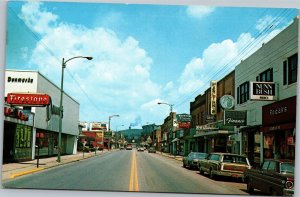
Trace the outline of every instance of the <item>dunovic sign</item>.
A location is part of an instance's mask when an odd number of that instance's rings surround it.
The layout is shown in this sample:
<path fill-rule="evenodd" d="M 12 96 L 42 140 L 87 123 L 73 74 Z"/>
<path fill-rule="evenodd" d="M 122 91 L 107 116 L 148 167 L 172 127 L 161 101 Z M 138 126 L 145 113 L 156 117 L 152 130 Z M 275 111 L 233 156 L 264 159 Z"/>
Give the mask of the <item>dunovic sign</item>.
<path fill-rule="evenodd" d="M 50 104 L 50 96 L 46 94 L 30 93 L 8 93 L 7 96 L 7 103 L 12 105 L 27 106 L 46 106 Z"/>

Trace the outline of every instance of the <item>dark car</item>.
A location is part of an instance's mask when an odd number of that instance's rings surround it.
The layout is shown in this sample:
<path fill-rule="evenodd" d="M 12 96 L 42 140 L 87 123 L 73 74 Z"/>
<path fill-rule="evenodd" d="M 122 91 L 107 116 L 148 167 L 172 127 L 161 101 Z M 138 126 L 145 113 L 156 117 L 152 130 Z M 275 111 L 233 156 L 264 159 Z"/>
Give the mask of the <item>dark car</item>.
<path fill-rule="evenodd" d="M 251 194 L 255 188 L 264 193 L 273 195 L 274 196 L 283 195 L 285 196 L 294 194 L 294 167 L 295 169 L 294 161 L 290 160 L 274 159 L 268 159 L 263 162 L 260 168 L 247 170 L 245 172 L 245 181 L 247 184 L 247 192 Z"/>
<path fill-rule="evenodd" d="M 198 168 L 198 164 L 199 160 L 205 159 L 207 156 L 207 154 L 206 153 L 196 152 L 190 152 L 185 158 L 184 156 L 182 160 L 183 164 L 183 167 L 186 168 L 186 167 L 193 168 Z"/>
<path fill-rule="evenodd" d="M 155 147 L 151 147 L 148 149 L 148 153 L 156 153 Z"/>

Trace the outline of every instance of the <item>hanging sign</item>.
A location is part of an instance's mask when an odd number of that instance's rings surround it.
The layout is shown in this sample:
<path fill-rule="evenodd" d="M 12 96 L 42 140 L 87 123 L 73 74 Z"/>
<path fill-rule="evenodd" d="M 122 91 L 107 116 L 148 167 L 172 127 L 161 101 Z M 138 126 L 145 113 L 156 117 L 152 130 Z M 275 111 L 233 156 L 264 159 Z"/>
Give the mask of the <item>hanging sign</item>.
<path fill-rule="evenodd" d="M 211 106 L 211 110 L 210 113 L 211 115 L 215 115 L 216 113 L 217 107 L 216 109 L 217 105 L 217 81 L 211 81 L 211 104 L 210 102 Z"/>

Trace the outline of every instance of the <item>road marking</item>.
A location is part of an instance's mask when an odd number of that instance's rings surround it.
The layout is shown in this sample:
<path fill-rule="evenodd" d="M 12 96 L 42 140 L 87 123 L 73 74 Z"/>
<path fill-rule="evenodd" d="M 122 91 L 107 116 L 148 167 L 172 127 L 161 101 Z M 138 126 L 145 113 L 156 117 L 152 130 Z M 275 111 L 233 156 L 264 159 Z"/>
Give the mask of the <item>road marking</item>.
<path fill-rule="evenodd" d="M 132 155 L 131 171 L 130 176 L 129 187 L 129 191 L 134 191 L 138 192 L 139 191 L 138 176 L 137 172 L 136 157 L 136 151 L 131 151 L 133 152 Z"/>
<path fill-rule="evenodd" d="M 9 177 L 12 179 L 16 177 L 17 177 L 29 174 L 39 171 L 43 170 L 45 168 L 37 168 L 35 169 L 26 171 L 18 173 L 13 174 Z"/>

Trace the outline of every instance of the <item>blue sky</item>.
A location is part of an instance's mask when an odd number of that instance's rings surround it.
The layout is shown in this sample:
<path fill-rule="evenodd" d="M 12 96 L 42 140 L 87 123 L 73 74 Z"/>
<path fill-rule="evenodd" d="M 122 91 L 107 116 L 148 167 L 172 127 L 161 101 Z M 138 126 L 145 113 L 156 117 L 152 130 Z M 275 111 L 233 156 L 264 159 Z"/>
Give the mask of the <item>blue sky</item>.
<path fill-rule="evenodd" d="M 262 43 L 266 42 L 285 28 L 298 14 L 298 9 L 263 8 L 219 7 L 172 5 L 149 5 L 89 3 L 51 2 L 37 2 L 33 3 L 21 2 L 8 2 L 6 66 L 7 69 L 37 70 L 47 77 L 60 87 L 61 62 L 62 58 L 66 59 L 79 55 L 95 57 L 92 61 L 80 59 L 71 61 L 66 65 L 64 90 L 80 103 L 80 121 L 108 121 L 108 116 L 116 114 L 121 116 L 112 119 L 112 129 L 119 129 L 126 128 L 131 124 L 138 129 L 142 125 L 151 123 L 162 124 L 164 119 L 169 114 L 169 107 L 165 105 L 157 105 L 157 101 L 174 104 L 173 110 L 179 113 L 189 113 L 189 104 L 198 95 L 207 89 L 211 80 L 219 80 L 231 71 L 240 62 L 260 47 Z"/>

